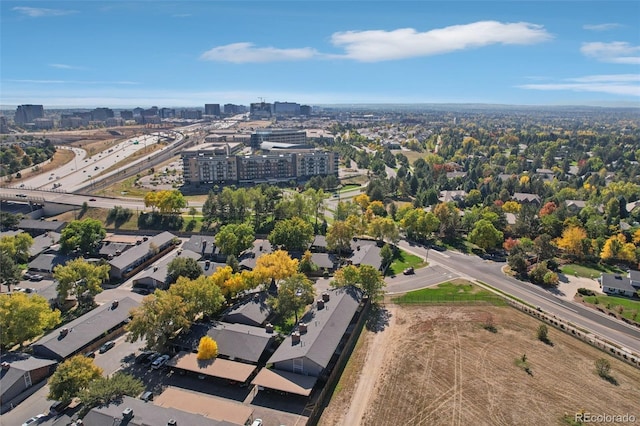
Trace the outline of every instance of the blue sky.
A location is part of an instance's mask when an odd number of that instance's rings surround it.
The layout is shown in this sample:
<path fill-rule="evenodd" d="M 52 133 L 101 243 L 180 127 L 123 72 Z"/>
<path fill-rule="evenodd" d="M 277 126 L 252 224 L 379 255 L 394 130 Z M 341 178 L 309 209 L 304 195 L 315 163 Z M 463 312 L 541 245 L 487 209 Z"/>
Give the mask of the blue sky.
<path fill-rule="evenodd" d="M 1 1 L 0 6 L 0 105 L 32 103 L 68 107 L 202 106 L 206 103 L 237 103 L 289 101 L 311 104 L 376 103 L 473 103 L 561 105 L 640 105 L 640 2 L 556 1 L 552 2 L 496 1 L 401 2 L 383 1 L 107 1 Z"/>

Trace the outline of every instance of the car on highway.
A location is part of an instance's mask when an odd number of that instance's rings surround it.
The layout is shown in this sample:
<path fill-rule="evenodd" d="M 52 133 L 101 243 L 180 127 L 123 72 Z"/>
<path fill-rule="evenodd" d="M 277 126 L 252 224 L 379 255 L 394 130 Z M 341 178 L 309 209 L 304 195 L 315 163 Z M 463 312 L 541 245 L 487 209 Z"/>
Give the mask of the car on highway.
<path fill-rule="evenodd" d="M 22 425 L 23 426 L 30 426 L 39 424 L 46 416 L 45 414 L 39 414 L 25 421 Z"/>
<path fill-rule="evenodd" d="M 159 369 L 165 365 L 166 363 L 170 358 L 170 356 L 165 354 L 166 355 L 162 355 L 156 359 L 152 362 L 151 367 L 153 369 Z"/>
<path fill-rule="evenodd" d="M 88 200 L 91 201 L 93 202 L 97 200 L 95 198 L 91 198 L 91 199 Z"/>
<path fill-rule="evenodd" d="M 106 352 L 115 346 L 115 341 L 111 340 L 104 343 L 99 349 L 99 353 L 101 353 L 101 354 Z"/>

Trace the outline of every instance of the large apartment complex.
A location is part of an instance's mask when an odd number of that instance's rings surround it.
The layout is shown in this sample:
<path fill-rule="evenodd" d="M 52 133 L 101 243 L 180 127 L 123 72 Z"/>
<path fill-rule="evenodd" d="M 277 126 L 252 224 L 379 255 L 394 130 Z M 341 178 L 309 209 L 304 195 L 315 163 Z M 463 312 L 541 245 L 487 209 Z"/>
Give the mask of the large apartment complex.
<path fill-rule="evenodd" d="M 338 174 L 338 153 L 305 149 L 280 153 L 272 153 L 264 155 L 220 155 L 219 144 L 209 144 L 188 149 L 182 152 L 185 184 L 246 183 L 275 182 L 321 175 Z"/>

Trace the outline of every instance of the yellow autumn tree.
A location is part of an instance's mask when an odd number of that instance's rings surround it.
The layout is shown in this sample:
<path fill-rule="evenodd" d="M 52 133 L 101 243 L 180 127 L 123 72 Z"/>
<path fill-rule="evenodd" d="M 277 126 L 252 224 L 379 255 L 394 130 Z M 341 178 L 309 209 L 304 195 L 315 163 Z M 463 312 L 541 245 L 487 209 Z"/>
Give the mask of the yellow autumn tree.
<path fill-rule="evenodd" d="M 586 232 L 583 228 L 576 226 L 570 226 L 563 231 L 562 236 L 558 239 L 556 243 L 559 248 L 574 256 L 579 257 L 583 256 L 583 246 L 582 242 L 587 236 Z"/>
<path fill-rule="evenodd" d="M 633 242 L 638 245 L 640 245 L 640 229 L 639 229 L 635 231 L 633 235 Z"/>
<path fill-rule="evenodd" d="M 256 262 L 256 266 L 253 271 L 258 276 L 262 277 L 263 283 L 267 283 L 267 279 L 273 279 L 277 282 L 286 278 L 290 277 L 298 272 L 298 265 L 299 263 L 297 259 L 292 259 L 286 251 L 278 250 L 272 253 L 266 254 L 259 257 Z"/>
<path fill-rule="evenodd" d="M 218 346 L 215 340 L 214 340 L 209 336 L 203 336 L 200 340 L 198 348 L 197 357 L 198 360 L 209 360 L 217 357 L 218 353 Z"/>
<path fill-rule="evenodd" d="M 502 210 L 506 213 L 517 213 L 519 212 L 521 208 L 521 204 L 515 201 L 506 201 L 502 206 Z"/>
<path fill-rule="evenodd" d="M 613 259 L 630 262 L 634 262 L 636 257 L 635 254 L 635 245 L 632 243 L 627 243 L 626 238 L 623 234 L 616 234 L 618 235 L 611 236 L 605 243 L 600 256 L 604 261 Z"/>

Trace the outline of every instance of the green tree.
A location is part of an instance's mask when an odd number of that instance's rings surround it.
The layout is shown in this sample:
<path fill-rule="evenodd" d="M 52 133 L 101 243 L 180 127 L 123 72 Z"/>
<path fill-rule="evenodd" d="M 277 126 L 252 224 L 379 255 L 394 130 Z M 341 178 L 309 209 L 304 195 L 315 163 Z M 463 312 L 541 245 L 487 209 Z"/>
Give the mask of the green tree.
<path fill-rule="evenodd" d="M 240 269 L 239 262 L 236 256 L 232 255 L 228 255 L 226 261 L 226 265 L 231 267 L 233 272 L 234 273 L 238 273 Z"/>
<path fill-rule="evenodd" d="M 81 355 L 77 355 L 61 363 L 48 381 L 49 389 L 48 399 L 64 401 L 68 401 L 79 395 L 82 390 L 87 388 L 89 384 L 101 378 L 103 370 L 93 364 L 93 359 Z"/>
<path fill-rule="evenodd" d="M 225 302 L 221 288 L 211 282 L 204 276 L 201 275 L 196 278 L 192 279 L 185 277 L 179 277 L 176 283 L 169 288 L 169 293 L 180 297 L 184 306 L 186 309 L 185 313 L 188 320 L 193 321 L 200 315 L 209 316 L 213 316 L 221 310 Z"/>
<path fill-rule="evenodd" d="M 188 257 L 183 257 L 179 256 L 171 260 L 167 266 L 167 278 L 166 283 L 169 285 L 177 281 L 179 277 L 185 277 L 189 279 L 195 279 L 204 273 L 202 268 L 195 259 Z"/>
<path fill-rule="evenodd" d="M 50 329 L 60 323 L 60 312 L 57 310 L 52 310 L 45 298 L 39 295 L 29 295 L 22 293 L 17 293 L 13 294 L 0 294 L 0 347 L 3 352 L 19 344 L 21 348 L 24 342 L 40 335 L 46 330 Z"/>
<path fill-rule="evenodd" d="M 140 305 L 132 310 L 132 320 L 127 324 L 126 329 L 129 333 L 126 341 L 133 342 L 141 338 L 145 339 L 147 347 L 160 351 L 164 350 L 169 340 L 176 336 L 179 330 L 188 328 L 192 322 L 187 318 L 188 308 L 184 303 L 181 296 L 161 290 L 157 290 L 152 294 L 145 297 Z"/>
<path fill-rule="evenodd" d="M 281 281 L 278 290 L 278 296 L 269 300 L 273 308 L 277 313 L 286 318 L 294 312 L 296 324 L 298 323 L 298 312 L 304 307 L 314 302 L 315 294 L 315 288 L 312 282 L 303 274 L 297 273 Z"/>
<path fill-rule="evenodd" d="M 338 287 L 355 286 L 361 289 L 374 303 L 383 295 L 386 284 L 380 272 L 375 268 L 369 265 L 362 265 L 358 266 L 348 265 L 335 272 L 334 279 L 331 283 L 331 287 Z"/>
<path fill-rule="evenodd" d="M 481 219 L 476 223 L 474 228 L 469 235 L 469 241 L 478 246 L 484 250 L 496 247 L 502 244 L 504 237 L 502 232 L 496 229 L 492 223 L 485 219 Z"/>
<path fill-rule="evenodd" d="M 106 235 L 106 230 L 100 221 L 90 218 L 82 220 L 76 220 L 72 221 L 62 230 L 60 240 L 61 250 L 67 253 L 78 249 L 80 252 L 89 254 L 95 252 L 100 242 Z"/>
<path fill-rule="evenodd" d="M 216 246 L 219 247 L 222 253 L 228 256 L 233 255 L 237 257 L 245 250 L 251 247 L 255 238 L 255 234 L 252 226 L 248 224 L 245 223 L 241 224 L 230 224 L 222 226 L 216 236 Z"/>
<path fill-rule="evenodd" d="M 29 250 L 32 245 L 34 240 L 29 234 L 23 232 L 13 236 L 5 236 L 0 239 L 0 251 L 3 255 L 7 255 L 14 259 L 16 263 L 26 263 L 29 259 Z"/>
<path fill-rule="evenodd" d="M 324 205 L 325 193 L 322 188 L 317 189 L 309 188 L 304 193 L 307 197 L 309 206 L 313 213 L 315 221 L 314 224 L 314 229 L 317 233 L 318 227 L 318 222 L 319 218 L 324 212 Z"/>
<path fill-rule="evenodd" d="M 355 234 L 354 228 L 348 223 L 344 221 L 335 221 L 329 228 L 326 236 L 327 246 L 330 251 L 335 251 L 339 253 L 344 253 L 350 251 L 350 244 L 351 240 Z"/>
<path fill-rule="evenodd" d="M 59 300 L 63 301 L 71 294 L 75 295 L 79 301 L 84 300 L 83 296 L 87 296 L 86 303 L 93 304 L 93 298 L 103 290 L 101 284 L 109 278 L 110 267 L 107 263 L 99 264 L 90 263 L 81 258 L 68 261 L 65 265 L 59 265 L 54 268 L 54 278 L 58 281 L 57 288 Z"/>
<path fill-rule="evenodd" d="M 0 250 L 0 284 L 5 284 L 9 292 L 11 290 L 11 286 L 19 283 L 21 278 L 21 269 L 16 263 L 13 257 L 12 257 L 7 253 L 3 250 Z"/>
<path fill-rule="evenodd" d="M 112 402 L 119 400 L 125 395 L 135 398 L 143 392 L 145 388 L 141 380 L 129 374 L 121 372 L 117 372 L 109 377 L 100 377 L 90 382 L 85 388 L 80 391 L 79 396 L 83 403 L 83 411 L 87 412 L 92 408 L 98 406 L 106 405 Z"/>
<path fill-rule="evenodd" d="M 313 226 L 303 219 L 299 217 L 293 217 L 295 218 L 278 221 L 273 230 L 268 237 L 271 244 L 275 246 L 279 246 L 288 251 L 302 251 L 306 249 L 314 238 L 314 231 Z"/>
<path fill-rule="evenodd" d="M 308 250 L 306 250 L 303 255 L 299 263 L 299 268 L 300 272 L 307 274 L 318 270 L 318 266 L 312 261 L 312 253 Z"/>
<path fill-rule="evenodd" d="M 374 217 L 370 222 L 368 226 L 368 233 L 379 241 L 383 241 L 387 240 L 396 243 L 399 239 L 399 233 L 397 227 L 395 223 L 391 218 L 387 217 Z"/>
<path fill-rule="evenodd" d="M 545 343 L 549 341 L 548 336 L 548 329 L 546 325 L 542 324 L 538 327 L 537 332 L 537 337 L 540 341 L 545 342 Z"/>
<path fill-rule="evenodd" d="M 10 228 L 17 227 L 20 222 L 22 218 L 22 214 L 14 214 L 4 211 L 0 211 L 0 227 L 5 228 Z"/>
<path fill-rule="evenodd" d="M 383 261 L 383 265 L 386 267 L 387 266 L 391 263 L 394 257 L 394 253 L 393 250 L 389 244 L 385 244 L 382 248 L 380 252 L 380 255 Z"/>
<path fill-rule="evenodd" d="M 600 358 L 595 361 L 595 363 L 596 371 L 599 376 L 606 379 L 610 377 L 611 365 L 609 361 L 604 358 Z"/>

